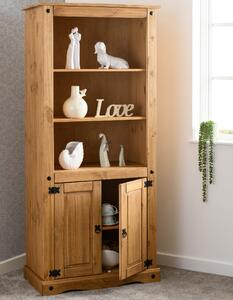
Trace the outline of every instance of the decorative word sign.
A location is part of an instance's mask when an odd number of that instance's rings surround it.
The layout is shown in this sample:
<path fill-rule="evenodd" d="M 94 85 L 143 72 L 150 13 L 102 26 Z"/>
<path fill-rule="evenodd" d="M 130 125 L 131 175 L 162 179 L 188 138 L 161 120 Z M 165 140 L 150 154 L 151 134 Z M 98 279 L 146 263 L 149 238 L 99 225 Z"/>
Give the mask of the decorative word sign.
<path fill-rule="evenodd" d="M 134 104 L 112 104 L 108 106 L 104 115 L 101 115 L 101 111 L 102 101 L 103 103 L 104 99 L 97 99 L 96 101 L 98 102 L 97 107 L 96 113 L 95 117 L 124 117 L 122 116 L 128 117 L 133 116 L 133 112 L 132 111 L 134 108 Z"/>

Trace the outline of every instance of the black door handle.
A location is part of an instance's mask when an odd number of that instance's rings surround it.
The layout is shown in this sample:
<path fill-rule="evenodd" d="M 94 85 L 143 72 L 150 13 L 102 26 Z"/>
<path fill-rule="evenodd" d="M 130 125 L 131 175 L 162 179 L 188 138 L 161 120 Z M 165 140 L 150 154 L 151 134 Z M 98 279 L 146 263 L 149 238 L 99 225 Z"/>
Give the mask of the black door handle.
<path fill-rule="evenodd" d="M 95 225 L 95 231 L 96 233 L 100 233 L 101 231 L 101 225 Z"/>

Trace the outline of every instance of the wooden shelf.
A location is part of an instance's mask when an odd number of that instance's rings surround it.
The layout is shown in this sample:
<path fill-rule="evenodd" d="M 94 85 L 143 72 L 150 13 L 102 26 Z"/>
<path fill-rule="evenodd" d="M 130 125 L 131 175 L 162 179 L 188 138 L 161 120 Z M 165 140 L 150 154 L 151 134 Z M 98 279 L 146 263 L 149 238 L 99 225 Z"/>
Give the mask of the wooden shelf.
<path fill-rule="evenodd" d="M 132 178 L 147 177 L 147 167 L 139 164 L 126 162 L 126 167 L 121 167 L 114 165 L 110 167 L 100 167 L 98 163 L 87 164 L 83 164 L 79 169 L 75 170 L 58 170 L 60 169 L 54 171 L 55 179 L 55 183 L 60 183 L 76 181 L 91 180 L 102 180 L 113 179 L 128 178 Z"/>
<path fill-rule="evenodd" d="M 106 277 L 110 276 L 108 277 L 114 276 L 114 275 L 119 277 L 119 266 L 117 266 L 111 269 L 105 268 L 103 266 L 103 268 L 102 275 L 103 273 Z"/>
<path fill-rule="evenodd" d="M 140 116 L 133 116 L 131 117 L 88 117 L 77 119 L 79 118 L 54 118 L 53 121 L 55 123 L 64 123 L 81 122 L 106 122 L 125 121 L 135 121 L 146 120 L 146 117 Z"/>
<path fill-rule="evenodd" d="M 104 225 L 102 226 L 102 230 L 104 231 L 107 230 L 105 231 L 112 230 L 118 230 L 119 228 L 119 224 L 115 225 Z"/>
<path fill-rule="evenodd" d="M 91 73 L 91 72 L 98 73 L 119 73 L 136 72 L 143 72 L 146 70 L 142 68 L 138 68 L 122 69 L 98 69 L 92 68 L 94 69 L 53 69 L 54 73 L 86 73 L 84 72 Z"/>

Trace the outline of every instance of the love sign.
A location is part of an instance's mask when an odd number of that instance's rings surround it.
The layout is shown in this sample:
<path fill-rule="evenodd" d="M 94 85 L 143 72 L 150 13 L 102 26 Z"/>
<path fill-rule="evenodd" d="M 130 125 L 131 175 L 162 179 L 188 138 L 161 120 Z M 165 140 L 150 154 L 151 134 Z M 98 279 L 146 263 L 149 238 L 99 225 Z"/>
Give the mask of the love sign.
<path fill-rule="evenodd" d="M 121 117 L 125 116 L 128 117 L 133 116 L 133 112 L 132 111 L 134 108 L 134 104 L 112 104 L 107 107 L 105 114 L 101 115 L 101 111 L 102 103 L 104 100 L 105 99 L 97 99 L 96 101 L 98 102 L 97 107 L 96 113 L 95 117 L 104 117 L 102 116 L 109 117 Z"/>

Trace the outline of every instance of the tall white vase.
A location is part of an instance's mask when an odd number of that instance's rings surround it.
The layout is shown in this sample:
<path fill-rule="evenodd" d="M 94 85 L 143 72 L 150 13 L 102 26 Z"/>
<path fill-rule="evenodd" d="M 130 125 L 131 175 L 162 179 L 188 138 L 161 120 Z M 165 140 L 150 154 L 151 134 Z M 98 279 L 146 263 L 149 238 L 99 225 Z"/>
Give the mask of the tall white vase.
<path fill-rule="evenodd" d="M 86 116 L 88 109 L 87 103 L 86 102 L 83 98 L 86 94 L 86 89 L 80 91 L 80 90 L 79 86 L 72 86 L 71 89 L 71 96 L 64 102 L 63 107 L 63 111 L 65 116 L 69 118 L 83 118 Z"/>

